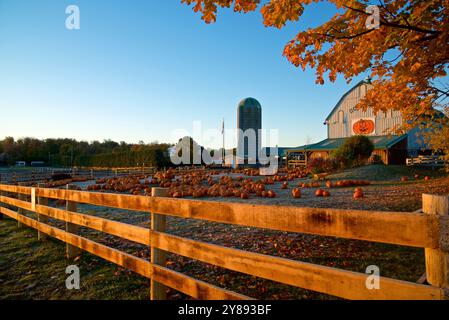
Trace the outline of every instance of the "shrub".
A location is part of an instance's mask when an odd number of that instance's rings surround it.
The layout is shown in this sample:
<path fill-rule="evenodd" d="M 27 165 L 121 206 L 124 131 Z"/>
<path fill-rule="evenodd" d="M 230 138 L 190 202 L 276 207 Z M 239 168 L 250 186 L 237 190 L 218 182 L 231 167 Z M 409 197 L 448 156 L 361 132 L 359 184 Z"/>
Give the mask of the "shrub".
<path fill-rule="evenodd" d="M 371 155 L 374 150 L 374 146 L 372 142 L 365 136 L 354 136 L 347 139 L 343 145 L 332 154 L 333 158 L 337 159 L 338 162 L 342 162 L 347 167 L 351 167 L 360 165 L 366 162 L 366 161 Z"/>
<path fill-rule="evenodd" d="M 329 158 L 329 159 L 318 158 L 314 158 L 309 161 L 308 165 L 308 169 L 311 173 L 316 174 L 325 173 L 329 173 L 333 171 L 338 168 L 338 162 L 334 159 Z"/>

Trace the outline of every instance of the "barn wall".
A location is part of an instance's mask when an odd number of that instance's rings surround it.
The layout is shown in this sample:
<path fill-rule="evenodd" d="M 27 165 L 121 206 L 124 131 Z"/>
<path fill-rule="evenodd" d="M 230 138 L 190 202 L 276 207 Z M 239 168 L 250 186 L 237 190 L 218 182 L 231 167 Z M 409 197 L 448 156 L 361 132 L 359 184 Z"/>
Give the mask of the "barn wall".
<path fill-rule="evenodd" d="M 365 95 L 367 91 L 373 85 L 367 84 L 362 84 L 355 88 L 343 99 L 338 107 L 331 116 L 328 122 L 328 138 L 344 138 L 352 136 L 352 120 L 362 118 L 375 118 L 376 122 L 375 135 L 386 135 L 392 133 L 392 130 L 401 126 L 402 122 L 402 117 L 400 111 L 388 111 L 387 114 L 381 112 L 376 115 L 375 116 L 371 108 L 366 111 L 356 110 L 355 107 Z"/>

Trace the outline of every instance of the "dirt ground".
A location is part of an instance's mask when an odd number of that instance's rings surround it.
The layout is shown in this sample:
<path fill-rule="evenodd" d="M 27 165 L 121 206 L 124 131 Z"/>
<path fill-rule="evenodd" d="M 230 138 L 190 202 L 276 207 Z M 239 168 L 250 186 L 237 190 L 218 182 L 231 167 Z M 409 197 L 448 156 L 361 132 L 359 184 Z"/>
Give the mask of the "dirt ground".
<path fill-rule="evenodd" d="M 236 198 L 205 198 L 199 200 L 214 201 L 224 201 L 273 205 L 330 208 L 390 211 L 410 212 L 421 208 L 422 193 L 441 194 L 449 194 L 449 176 L 442 172 L 429 169 L 398 166 L 373 165 L 344 171 L 330 175 L 326 178 L 334 182 L 341 180 L 368 180 L 372 184 L 362 187 L 366 197 L 357 200 L 353 200 L 354 187 L 344 188 L 333 188 L 329 190 L 331 194 L 330 198 L 315 197 L 316 188 L 305 188 L 301 189 L 302 197 L 295 200 L 291 195 L 291 190 L 298 187 L 298 183 L 314 181 L 310 179 L 297 179 L 289 184 L 289 189 L 281 190 L 281 183 L 276 183 L 266 188 L 275 191 L 277 198 L 260 198 L 252 196 L 247 200 Z M 402 176 L 409 179 L 405 182 L 401 181 Z M 321 181 L 321 187 L 325 189 L 325 183 Z M 430 181 L 424 181 L 425 176 L 429 177 Z M 415 179 L 415 175 L 419 175 L 419 179 Z M 234 177 L 239 175 L 234 173 Z"/>

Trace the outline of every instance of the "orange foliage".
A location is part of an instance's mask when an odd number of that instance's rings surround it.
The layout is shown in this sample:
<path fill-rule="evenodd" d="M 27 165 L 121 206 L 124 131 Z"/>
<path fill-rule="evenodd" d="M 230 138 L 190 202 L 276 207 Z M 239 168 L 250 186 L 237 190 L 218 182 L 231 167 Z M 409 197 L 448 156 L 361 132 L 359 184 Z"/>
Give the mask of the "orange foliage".
<path fill-rule="evenodd" d="M 449 0 L 439 0 L 414 1 L 406 0 L 386 0 L 378 2 L 380 14 L 380 28 L 367 28 L 366 22 L 370 15 L 366 10 L 368 1 L 356 0 L 326 0 L 339 9 L 337 14 L 320 26 L 299 32 L 285 47 L 283 54 L 292 64 L 303 69 L 310 67 L 316 70 L 316 82 L 323 85 L 325 76 L 333 82 L 340 73 L 348 82 L 362 73 L 369 72 L 372 79 L 373 87 L 357 107 L 362 109 L 373 108 L 375 112 L 384 112 L 391 109 L 401 110 L 404 120 L 403 130 L 425 121 L 427 126 L 440 119 L 434 108 L 444 108 L 448 104 L 441 104 L 441 98 L 449 98 L 448 86 L 438 84 L 438 79 L 446 76 L 446 69 L 448 62 L 449 36 L 448 32 L 449 20 Z M 270 0 L 261 5 L 259 0 L 180 0 L 193 7 L 195 12 L 201 12 L 203 20 L 208 23 L 215 22 L 218 7 L 231 8 L 236 12 L 256 11 L 260 4 L 265 26 L 281 28 L 288 22 L 299 20 L 304 11 L 305 6 L 321 0 Z M 441 125 L 434 126 L 437 131 L 448 126 L 446 117 Z"/>

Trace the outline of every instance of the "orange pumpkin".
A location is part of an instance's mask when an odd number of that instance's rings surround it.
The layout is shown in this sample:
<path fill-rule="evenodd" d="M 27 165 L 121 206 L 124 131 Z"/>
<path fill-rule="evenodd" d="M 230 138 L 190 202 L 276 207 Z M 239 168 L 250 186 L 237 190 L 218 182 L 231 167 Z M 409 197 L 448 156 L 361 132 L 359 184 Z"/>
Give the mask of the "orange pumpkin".
<path fill-rule="evenodd" d="M 362 135 L 368 135 L 374 133 L 375 128 L 375 124 L 374 121 L 370 120 L 361 119 L 353 124 L 353 131 L 355 134 Z"/>
<path fill-rule="evenodd" d="M 364 193 L 362 189 L 363 188 L 356 188 L 354 191 L 353 197 L 355 198 L 353 199 L 359 199 L 364 197 Z"/>
<path fill-rule="evenodd" d="M 301 190 L 297 188 L 296 188 L 292 190 L 292 194 L 293 198 L 301 198 Z"/>

